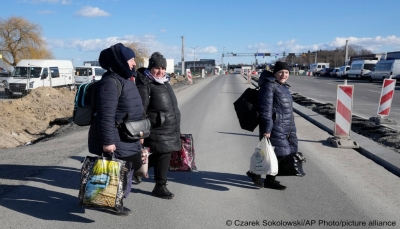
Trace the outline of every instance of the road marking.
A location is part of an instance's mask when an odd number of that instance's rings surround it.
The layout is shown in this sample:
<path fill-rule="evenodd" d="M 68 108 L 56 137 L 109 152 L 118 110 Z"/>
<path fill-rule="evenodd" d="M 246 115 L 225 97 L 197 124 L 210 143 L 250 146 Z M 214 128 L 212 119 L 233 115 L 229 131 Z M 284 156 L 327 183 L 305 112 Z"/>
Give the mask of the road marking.
<path fill-rule="evenodd" d="M 379 93 L 381 93 L 381 91 L 378 91 L 370 90 L 368 91 Z"/>

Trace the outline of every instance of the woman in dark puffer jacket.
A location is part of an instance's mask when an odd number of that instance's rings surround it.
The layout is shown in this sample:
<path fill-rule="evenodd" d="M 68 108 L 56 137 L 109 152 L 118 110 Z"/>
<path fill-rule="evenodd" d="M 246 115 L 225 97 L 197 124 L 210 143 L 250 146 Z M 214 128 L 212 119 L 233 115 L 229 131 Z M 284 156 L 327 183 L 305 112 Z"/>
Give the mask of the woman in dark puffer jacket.
<path fill-rule="evenodd" d="M 276 62 L 272 75 L 269 71 L 264 71 L 261 75 L 259 81 L 259 106 L 258 110 L 260 115 L 259 134 L 260 141 L 264 137 L 270 138 L 271 143 L 275 148 L 274 150 L 279 162 L 285 157 L 292 153 L 297 153 L 298 147 L 298 141 L 296 133 L 296 127 L 294 122 L 293 109 L 293 100 L 289 89 L 289 85 L 285 83 L 289 77 L 289 65 L 285 62 Z M 275 180 L 275 176 L 267 175 L 263 187 L 282 190 L 287 188 Z M 261 176 L 248 171 L 247 174 L 258 187 L 262 187 Z"/>
<path fill-rule="evenodd" d="M 169 76 L 165 73 L 167 65 L 166 60 L 159 52 L 155 52 L 150 56 L 148 68 L 138 68 L 138 75 L 135 79 L 138 88 L 143 102 L 143 106 L 147 115 L 151 122 L 151 127 L 150 136 L 144 140 L 144 145 L 150 148 L 149 167 L 154 167 L 154 179 L 156 183 L 151 195 L 166 199 L 171 199 L 175 196 L 166 188 L 167 178 L 167 174 L 170 162 L 172 152 L 180 150 L 181 146 L 180 133 L 180 125 L 181 115 L 178 106 L 177 100 L 169 81 Z"/>
<path fill-rule="evenodd" d="M 142 120 L 144 112 L 140 95 L 134 82 L 129 80 L 135 73 L 134 69 L 135 63 L 135 54 L 132 49 L 125 47 L 123 44 L 119 43 L 101 51 L 99 58 L 99 62 L 101 67 L 107 70 L 103 75 L 101 80 L 96 85 L 96 114 L 89 130 L 88 142 L 89 152 L 98 155 L 105 153 L 110 155 L 113 154 L 116 158 L 129 161 L 131 166 L 136 170 L 140 168 L 142 164 L 141 155 L 141 143 L 144 140 L 128 141 L 124 141 L 120 136 L 116 126 L 116 121 L 121 122 L 125 116 L 131 121 Z M 124 207 L 123 211 L 115 212 L 121 215 L 128 215 L 132 213 L 129 209 Z M 116 82 L 111 74 L 122 84 L 122 90 L 120 96 Z M 127 189 L 125 196 L 129 194 L 131 185 L 129 183 Z"/>

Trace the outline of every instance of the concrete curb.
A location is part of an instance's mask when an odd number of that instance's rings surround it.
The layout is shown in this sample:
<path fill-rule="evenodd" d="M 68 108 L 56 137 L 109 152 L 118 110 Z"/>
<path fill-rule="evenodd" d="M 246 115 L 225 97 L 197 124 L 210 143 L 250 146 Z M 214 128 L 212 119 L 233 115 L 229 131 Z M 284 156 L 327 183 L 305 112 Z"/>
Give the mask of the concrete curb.
<path fill-rule="evenodd" d="M 400 177 L 400 154 L 389 149 L 363 136 L 351 131 L 350 134 L 350 138 L 358 143 L 360 147 L 359 149 L 354 149 L 366 157 L 370 159 L 383 167 L 394 174 Z M 296 103 L 293 103 L 293 108 L 294 112 L 301 116 L 323 130 L 332 135 L 333 135 L 334 122 L 315 112 L 311 110 Z M 259 85 L 253 82 L 252 81 L 253 86 L 257 87 Z"/>
<path fill-rule="evenodd" d="M 351 131 L 350 136 L 351 139 L 357 142 L 360 147 L 359 149 L 353 149 L 380 165 L 387 169 L 387 170 L 400 177 L 400 154 L 380 145 L 377 143 L 363 136 L 358 134 Z M 294 102 L 293 106 L 294 112 L 301 116 L 323 130 L 333 135 L 334 122 L 311 110 L 307 108 L 301 106 Z"/>

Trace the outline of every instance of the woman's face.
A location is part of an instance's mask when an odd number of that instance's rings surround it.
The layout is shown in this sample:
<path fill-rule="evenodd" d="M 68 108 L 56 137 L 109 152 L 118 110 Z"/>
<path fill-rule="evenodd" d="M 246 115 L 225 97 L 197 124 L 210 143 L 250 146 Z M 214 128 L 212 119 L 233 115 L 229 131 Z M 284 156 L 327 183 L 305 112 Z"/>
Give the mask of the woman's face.
<path fill-rule="evenodd" d="M 289 76 L 289 71 L 287 70 L 281 70 L 275 73 L 275 78 L 276 78 L 278 82 L 283 83 L 284 83 L 288 80 Z"/>
<path fill-rule="evenodd" d="M 156 78 L 161 78 L 165 75 L 165 71 L 167 71 L 163 68 L 161 67 L 154 67 L 150 69 L 150 73 Z"/>
<path fill-rule="evenodd" d="M 130 70 L 132 70 L 136 65 L 135 59 L 133 58 L 127 61 L 127 62 L 129 66 Z"/>

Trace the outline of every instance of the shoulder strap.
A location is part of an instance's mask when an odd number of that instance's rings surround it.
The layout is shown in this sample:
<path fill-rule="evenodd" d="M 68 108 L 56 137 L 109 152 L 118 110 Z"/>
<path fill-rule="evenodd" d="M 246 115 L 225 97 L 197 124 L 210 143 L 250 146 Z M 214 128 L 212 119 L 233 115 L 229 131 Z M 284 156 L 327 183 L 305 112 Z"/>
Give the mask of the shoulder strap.
<path fill-rule="evenodd" d="M 118 92 L 118 96 L 119 98 L 122 92 L 122 85 L 120 81 L 112 74 L 110 75 L 114 80 L 114 81 L 117 87 Z"/>

